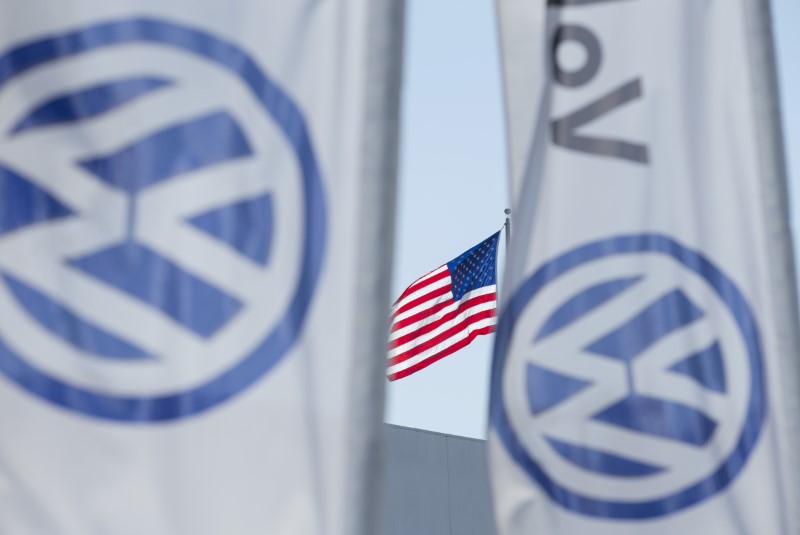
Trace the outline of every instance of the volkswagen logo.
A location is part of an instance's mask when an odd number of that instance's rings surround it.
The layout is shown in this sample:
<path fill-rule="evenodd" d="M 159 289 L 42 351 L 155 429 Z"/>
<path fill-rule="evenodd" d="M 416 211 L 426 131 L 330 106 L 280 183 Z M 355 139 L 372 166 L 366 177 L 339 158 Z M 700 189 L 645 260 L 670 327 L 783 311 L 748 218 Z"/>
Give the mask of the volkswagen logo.
<path fill-rule="evenodd" d="M 758 440 L 767 409 L 758 325 L 748 303 L 734 283 L 706 257 L 665 236 L 648 234 L 616 237 L 584 245 L 545 263 L 519 287 L 501 316 L 495 350 L 491 416 L 492 426 L 512 458 L 552 500 L 566 509 L 584 515 L 622 519 L 643 519 L 666 515 L 705 500 L 726 488 L 740 473 Z"/>
<path fill-rule="evenodd" d="M 325 205 L 321 174 L 304 116 L 297 104 L 241 46 L 206 32 L 154 18 L 107 22 L 22 43 L 0 55 L 0 287 L 0 372 L 27 392 L 63 408 L 94 417 L 130 422 L 168 420 L 199 413 L 231 398 L 266 375 L 297 342 L 317 286 L 325 245 Z"/>

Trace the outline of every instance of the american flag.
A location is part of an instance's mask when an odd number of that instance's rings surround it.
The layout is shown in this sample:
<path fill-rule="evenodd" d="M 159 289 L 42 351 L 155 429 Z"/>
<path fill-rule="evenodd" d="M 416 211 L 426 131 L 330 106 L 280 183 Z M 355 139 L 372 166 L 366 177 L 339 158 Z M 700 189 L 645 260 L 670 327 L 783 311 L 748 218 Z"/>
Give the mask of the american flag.
<path fill-rule="evenodd" d="M 496 321 L 496 262 L 499 231 L 485 240 L 449 262 L 416 280 L 405 290 L 392 307 L 392 321 L 389 342 L 387 377 L 392 381 L 408 376 L 468 345 L 476 336 L 493 332 Z"/>

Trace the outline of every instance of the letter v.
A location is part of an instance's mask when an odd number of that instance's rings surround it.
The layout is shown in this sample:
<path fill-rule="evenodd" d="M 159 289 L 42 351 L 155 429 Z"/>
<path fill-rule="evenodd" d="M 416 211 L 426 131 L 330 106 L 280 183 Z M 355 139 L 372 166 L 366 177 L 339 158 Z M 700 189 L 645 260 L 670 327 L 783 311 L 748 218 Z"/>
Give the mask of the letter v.
<path fill-rule="evenodd" d="M 575 129 L 587 124 L 625 104 L 642 96 L 641 80 L 637 79 L 623 85 L 592 103 L 571 113 L 565 117 L 555 120 L 551 123 L 553 142 L 557 145 L 574 150 L 598 155 L 624 159 L 643 164 L 647 164 L 649 160 L 648 148 L 644 145 L 616 139 L 605 139 L 576 134 Z"/>

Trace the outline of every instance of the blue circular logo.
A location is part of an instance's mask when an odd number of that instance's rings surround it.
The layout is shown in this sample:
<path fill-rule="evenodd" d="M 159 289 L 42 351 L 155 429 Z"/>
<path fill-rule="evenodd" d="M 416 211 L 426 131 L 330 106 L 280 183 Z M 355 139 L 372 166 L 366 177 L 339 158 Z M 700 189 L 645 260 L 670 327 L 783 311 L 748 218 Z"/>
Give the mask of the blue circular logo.
<path fill-rule="evenodd" d="M 581 246 L 545 263 L 523 282 L 503 310 L 498 326 L 492 378 L 491 424 L 511 458 L 555 502 L 567 510 L 589 516 L 616 519 L 644 519 L 668 515 L 698 503 L 722 491 L 741 473 L 761 434 L 767 406 L 759 330 L 749 304 L 734 283 L 704 255 L 662 235 L 644 234 L 609 238 Z"/>
<path fill-rule="evenodd" d="M 129 422 L 166 421 L 193 415 L 227 401 L 266 375 L 297 343 L 317 287 L 326 244 L 326 208 L 321 173 L 303 112 L 287 93 L 264 73 L 257 61 L 236 44 L 200 30 L 157 19 L 137 18 L 102 23 L 22 44 L 0 55 L 0 122 L 5 133 L 0 155 L 0 304 L 0 372 L 28 392 L 61 407 L 99 418 Z"/>

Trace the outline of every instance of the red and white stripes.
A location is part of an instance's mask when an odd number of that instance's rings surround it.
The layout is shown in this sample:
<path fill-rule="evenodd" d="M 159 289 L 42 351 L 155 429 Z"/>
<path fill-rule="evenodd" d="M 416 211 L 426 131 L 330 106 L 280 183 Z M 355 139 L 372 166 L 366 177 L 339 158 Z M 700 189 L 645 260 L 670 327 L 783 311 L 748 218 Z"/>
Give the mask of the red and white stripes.
<path fill-rule="evenodd" d="M 408 376 L 451 354 L 470 343 L 476 336 L 493 332 L 496 321 L 496 285 L 485 286 L 466 293 L 456 302 L 453 296 L 449 269 L 446 264 L 413 282 L 403 293 L 392 308 L 392 322 L 389 341 L 387 376 L 392 381 Z"/>

